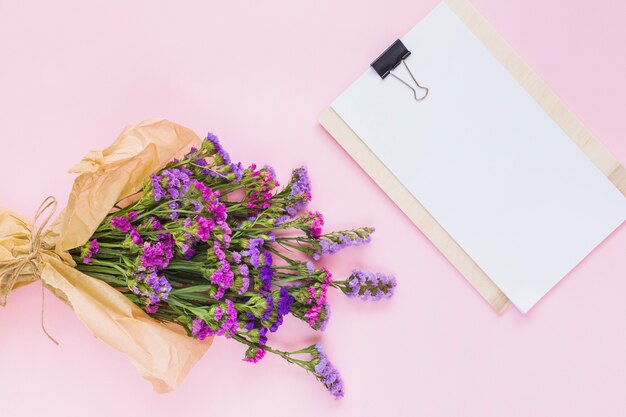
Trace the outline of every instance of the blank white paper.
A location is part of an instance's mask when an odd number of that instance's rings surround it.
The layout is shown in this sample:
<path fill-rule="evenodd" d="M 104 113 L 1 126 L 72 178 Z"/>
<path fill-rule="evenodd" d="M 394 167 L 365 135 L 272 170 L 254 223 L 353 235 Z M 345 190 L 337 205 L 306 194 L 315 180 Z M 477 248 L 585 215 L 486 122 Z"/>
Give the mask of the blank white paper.
<path fill-rule="evenodd" d="M 382 80 L 371 67 L 331 105 L 342 118 L 498 286 L 521 312 L 526 312 L 576 265 L 626 219 L 626 199 L 606 177 L 523 89 L 500 63 L 447 6 L 441 3 L 401 40 L 412 53 L 406 61 L 420 83 L 430 88 L 430 95 L 423 102 L 416 102 L 410 90 L 390 76 Z M 409 76 L 401 65 L 397 70 L 399 75 L 410 81 Z"/>

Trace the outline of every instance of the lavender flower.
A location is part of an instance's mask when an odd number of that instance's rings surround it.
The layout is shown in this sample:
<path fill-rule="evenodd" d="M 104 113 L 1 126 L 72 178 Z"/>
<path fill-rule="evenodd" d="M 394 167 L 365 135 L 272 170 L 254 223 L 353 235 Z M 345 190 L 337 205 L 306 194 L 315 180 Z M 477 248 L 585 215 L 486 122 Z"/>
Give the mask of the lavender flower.
<path fill-rule="evenodd" d="M 183 196 L 188 192 L 191 180 L 193 174 L 189 169 L 182 167 L 176 168 L 168 168 L 161 171 L 159 175 L 155 174 L 151 174 L 151 181 L 154 201 L 159 201 L 165 199 L 177 199 Z"/>
<path fill-rule="evenodd" d="M 323 307 L 321 312 L 319 316 L 320 323 L 319 326 L 319 330 L 324 331 L 326 328 L 330 318 L 331 312 L 330 307 L 330 303 L 326 302 Z"/>
<path fill-rule="evenodd" d="M 314 371 L 315 375 L 325 386 L 334 397 L 338 399 L 344 397 L 344 389 L 343 382 L 336 368 L 332 365 L 324 351 L 323 347 L 319 344 L 315 344 L 313 354 Z"/>
<path fill-rule="evenodd" d="M 359 297 L 364 300 L 370 299 L 377 301 L 383 297 L 388 298 L 392 296 L 395 290 L 397 283 L 395 278 L 391 275 L 386 275 L 379 273 L 375 273 L 354 270 L 351 275 L 346 281 L 333 283 L 337 286 L 346 294 L 350 297 Z"/>
<path fill-rule="evenodd" d="M 294 217 L 311 199 L 311 187 L 306 167 L 301 167 L 292 171 L 292 177 L 287 187 L 289 189 L 289 193 L 285 210 L 289 216 Z"/>
<path fill-rule="evenodd" d="M 265 311 L 261 317 L 260 318 L 261 321 L 265 321 L 269 320 L 271 314 L 274 310 L 273 302 L 273 298 L 271 294 L 263 294 L 267 301 L 267 307 Z"/>
<path fill-rule="evenodd" d="M 163 188 L 160 183 L 160 179 L 156 174 L 152 174 L 151 177 L 151 181 L 153 193 L 153 197 L 155 201 L 159 201 L 163 199 L 166 195 L 166 191 Z"/>
<path fill-rule="evenodd" d="M 243 295 L 244 293 L 248 291 L 250 284 L 249 269 L 247 265 L 248 264 L 242 264 L 238 265 L 239 274 L 241 274 L 242 278 L 242 284 L 238 292 L 239 295 Z"/>
<path fill-rule="evenodd" d="M 311 255 L 315 260 L 319 260 L 323 254 L 334 254 L 347 247 L 356 246 L 371 242 L 371 234 L 376 230 L 373 228 L 366 227 L 349 231 L 335 232 L 321 236 L 318 242 L 318 250 Z"/>
<path fill-rule="evenodd" d="M 209 327 L 205 321 L 197 317 L 192 323 L 191 333 L 196 339 L 205 341 L 206 337 L 214 335 L 213 330 Z"/>
<path fill-rule="evenodd" d="M 147 313 L 156 313 L 158 310 L 158 303 L 167 299 L 172 288 L 171 285 L 165 276 L 153 270 L 149 272 L 143 272 L 139 273 L 129 280 L 129 289 L 135 294 L 141 298 L 145 304 Z"/>
<path fill-rule="evenodd" d="M 179 217 L 178 209 L 179 207 L 178 203 L 174 202 L 170 202 L 168 205 L 169 211 L 170 209 L 169 218 L 172 220 L 177 220 Z"/>
<path fill-rule="evenodd" d="M 218 260 L 219 268 L 210 276 L 211 283 L 218 285 L 218 290 L 214 298 L 219 299 L 223 297 L 226 289 L 230 288 L 234 278 L 234 274 L 231 269 L 230 263 L 228 262 L 219 242 L 215 240 L 213 250 Z"/>
<path fill-rule="evenodd" d="M 190 203 L 194 211 L 198 213 L 202 211 L 203 209 L 203 204 L 200 202 L 196 200 L 190 200 Z"/>
<path fill-rule="evenodd" d="M 248 258 L 249 263 L 254 267 L 257 268 L 261 265 L 260 255 L 261 255 L 260 247 L 262 247 L 264 243 L 264 240 L 260 238 L 254 238 L 249 240 L 246 244 L 248 249 L 241 252 L 241 255 Z"/>
<path fill-rule="evenodd" d="M 183 255 L 183 259 L 188 260 L 194 256 L 195 252 L 194 248 L 197 243 L 196 239 L 191 233 L 185 232 L 183 235 L 183 240 L 180 246 L 181 254 Z"/>
<path fill-rule="evenodd" d="M 229 154 L 221 145 L 217 136 L 209 132 L 207 135 L 206 141 L 210 142 L 213 146 L 215 150 L 215 159 L 217 165 L 223 165 L 231 163 L 231 159 Z"/>

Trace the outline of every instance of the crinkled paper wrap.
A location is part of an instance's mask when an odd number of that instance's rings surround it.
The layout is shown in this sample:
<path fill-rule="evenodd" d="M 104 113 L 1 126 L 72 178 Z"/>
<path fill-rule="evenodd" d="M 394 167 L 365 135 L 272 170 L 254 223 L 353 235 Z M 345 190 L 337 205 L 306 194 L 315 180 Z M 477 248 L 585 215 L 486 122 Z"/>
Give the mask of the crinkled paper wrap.
<path fill-rule="evenodd" d="M 170 160 L 200 141 L 197 135 L 187 128 L 165 120 L 144 122 L 127 128 L 111 146 L 102 151 L 91 151 L 71 172 L 79 174 L 74 183 L 67 206 L 45 237 L 46 242 L 55 251 L 42 251 L 40 268 L 42 281 L 47 288 L 72 307 L 76 314 L 97 337 L 129 357 L 142 376 L 151 382 L 156 392 L 167 392 L 177 387 L 211 344 L 210 340 L 201 342 L 187 336 L 180 326 L 163 324 L 153 319 L 118 291 L 105 283 L 79 272 L 67 251 L 86 243 L 115 203 L 140 191 L 146 178 Z M 28 222 L 19 216 L 0 209 L 0 261 L 9 261 L 30 250 Z M 20 275 L 14 288 L 37 280 L 30 266 Z"/>

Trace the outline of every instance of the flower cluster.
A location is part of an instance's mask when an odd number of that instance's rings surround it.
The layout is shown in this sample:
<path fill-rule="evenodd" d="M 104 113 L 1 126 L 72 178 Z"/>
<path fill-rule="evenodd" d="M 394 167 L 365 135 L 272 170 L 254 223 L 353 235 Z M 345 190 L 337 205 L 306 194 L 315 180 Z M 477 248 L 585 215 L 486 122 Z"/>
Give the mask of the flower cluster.
<path fill-rule="evenodd" d="M 311 199 L 311 188 L 306 167 L 301 167 L 292 171 L 292 178 L 287 188 L 289 195 L 287 204 L 285 206 L 285 212 L 293 218 L 300 210 L 304 208 Z"/>
<path fill-rule="evenodd" d="M 321 237 L 316 245 L 318 250 L 312 254 L 313 259 L 318 260 L 325 254 L 334 254 L 347 247 L 356 246 L 371 242 L 371 235 L 374 231 L 375 228 L 365 227 L 349 231 L 334 232 Z"/>
<path fill-rule="evenodd" d="M 375 301 L 379 300 L 384 297 L 388 298 L 392 296 L 397 283 L 395 278 L 391 275 L 388 276 L 381 273 L 373 273 L 365 271 L 354 270 L 349 278 L 342 282 L 337 282 L 334 284 L 350 297 L 359 297 L 364 300 L 371 299 Z"/>
<path fill-rule="evenodd" d="M 99 245 L 98 240 L 94 239 L 87 245 L 85 245 L 81 251 L 80 257 L 82 258 L 82 262 L 86 264 L 90 263 L 92 257 L 98 253 L 99 249 Z"/>
<path fill-rule="evenodd" d="M 274 170 L 268 166 L 243 168 L 240 163 L 234 163 L 215 135 L 209 134 L 198 149 L 193 148 L 180 160 L 174 160 L 148 178 L 138 200 L 108 215 L 87 244 L 71 252 L 80 270 L 117 288 L 154 318 L 182 325 L 191 337 L 201 340 L 214 336 L 230 338 L 247 346 L 243 360 L 254 363 L 260 361 L 269 351 L 313 373 L 336 398 L 343 396 L 343 382 L 319 344 L 294 352 L 285 352 L 274 348 L 268 342 L 269 336 L 279 330 L 288 316 L 302 320 L 315 330 L 324 330 L 330 317 L 328 293 L 331 288 L 338 289 L 349 296 L 375 300 L 391 296 L 396 285 L 395 278 L 356 270 L 345 280 L 334 280 L 330 271 L 313 263 L 326 254 L 332 254 L 344 248 L 369 242 L 374 229 L 367 227 L 324 234 L 324 216 L 318 212 L 304 210 L 311 197 L 311 186 L 306 167 L 294 169 L 288 184 L 281 189 Z M 295 358 L 301 354 L 308 354 L 308 359 Z"/>
<path fill-rule="evenodd" d="M 338 372 L 328 359 L 321 345 L 318 344 L 314 346 L 313 358 L 314 356 L 314 372 L 317 378 L 324 384 L 331 394 L 338 398 L 343 397 L 344 391 L 343 382 Z"/>

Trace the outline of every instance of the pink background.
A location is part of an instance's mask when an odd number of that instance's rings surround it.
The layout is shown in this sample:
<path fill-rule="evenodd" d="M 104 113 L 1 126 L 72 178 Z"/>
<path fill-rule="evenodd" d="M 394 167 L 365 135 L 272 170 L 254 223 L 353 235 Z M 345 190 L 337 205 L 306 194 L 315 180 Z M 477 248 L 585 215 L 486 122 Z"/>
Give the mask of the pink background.
<path fill-rule="evenodd" d="M 30 216 L 44 196 L 54 193 L 64 204 L 74 178 L 65 172 L 89 150 L 107 146 L 126 125 L 148 118 L 167 117 L 203 134 L 209 129 L 218 134 L 237 160 L 272 164 L 284 181 L 292 167 L 305 163 L 310 169 L 315 192 L 312 207 L 325 212 L 329 229 L 372 224 L 379 230 L 369 248 L 345 250 L 328 263 L 339 277 L 355 266 L 394 273 L 400 282 L 395 299 L 373 305 L 332 295 L 333 317 L 322 339 L 346 382 L 346 399 L 335 402 L 311 376 L 271 356 L 254 366 L 240 361 L 244 349 L 230 340 L 218 340 L 177 392 L 157 397 L 123 356 L 93 337 L 62 302 L 47 296 L 46 327 L 62 344 L 58 348 L 48 341 L 39 328 L 40 297 L 38 284 L 16 291 L 0 314 L 0 415 L 5 416 L 232 416 L 253 415 L 402 416 L 626 416 L 626 279 L 626 228 L 615 232 L 526 316 L 512 309 L 499 317 L 316 122 L 319 114 L 393 40 L 407 31 L 437 3 L 433 0 L 413 1 L 183 1 L 0 1 L 0 106 L 1 124 L 0 205 Z M 626 65 L 626 6 L 619 1 L 523 0 L 470 0 L 473 4 L 618 158 L 625 163 Z M 273 343 L 288 347 L 318 339 L 299 323 L 289 322 Z"/>

